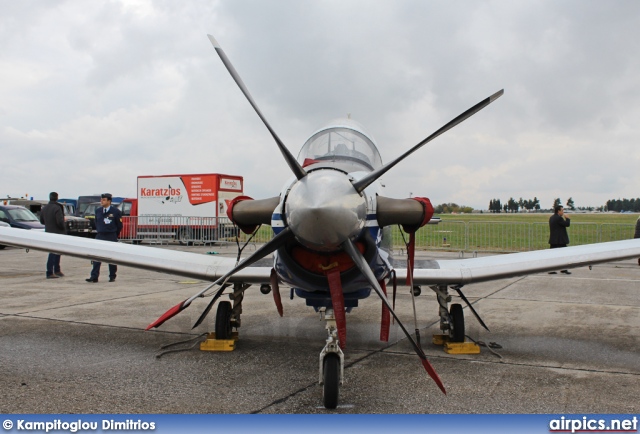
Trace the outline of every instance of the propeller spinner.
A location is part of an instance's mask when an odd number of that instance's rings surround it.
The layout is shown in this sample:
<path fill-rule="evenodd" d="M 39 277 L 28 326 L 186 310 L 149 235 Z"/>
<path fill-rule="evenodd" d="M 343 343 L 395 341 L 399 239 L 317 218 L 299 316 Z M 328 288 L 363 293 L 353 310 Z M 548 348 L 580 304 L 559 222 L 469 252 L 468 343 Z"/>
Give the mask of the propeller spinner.
<path fill-rule="evenodd" d="M 285 204 L 285 216 L 288 226 L 292 231 L 299 242 L 312 250 L 325 251 L 332 251 L 339 250 L 344 242 L 357 238 L 365 225 L 367 212 L 366 199 L 355 190 L 349 176 L 341 171 L 324 169 L 309 172 L 307 176 L 295 183 L 288 194 Z"/>

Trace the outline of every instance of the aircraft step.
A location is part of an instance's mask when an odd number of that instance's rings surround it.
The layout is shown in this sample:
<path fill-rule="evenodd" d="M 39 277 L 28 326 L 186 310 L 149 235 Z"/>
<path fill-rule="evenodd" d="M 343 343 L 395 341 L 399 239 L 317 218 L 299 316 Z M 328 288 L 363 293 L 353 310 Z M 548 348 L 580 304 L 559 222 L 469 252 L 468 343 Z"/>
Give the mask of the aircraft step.
<path fill-rule="evenodd" d="M 238 332 L 232 332 L 231 339 L 216 339 L 216 335 L 214 331 L 207 334 L 207 338 L 200 345 L 200 351 L 213 351 L 217 352 L 226 351 L 232 351 L 235 349 L 238 338 Z"/>

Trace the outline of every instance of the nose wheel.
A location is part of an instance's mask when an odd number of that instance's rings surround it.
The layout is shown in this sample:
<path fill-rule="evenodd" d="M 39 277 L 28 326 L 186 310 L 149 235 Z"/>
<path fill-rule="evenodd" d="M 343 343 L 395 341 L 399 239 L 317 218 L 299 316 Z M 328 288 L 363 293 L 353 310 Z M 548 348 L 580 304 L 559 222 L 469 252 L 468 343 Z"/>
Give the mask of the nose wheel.
<path fill-rule="evenodd" d="M 323 385 L 323 403 L 326 409 L 336 409 L 339 399 L 339 387 L 343 383 L 344 371 L 344 355 L 339 346 L 339 342 L 337 334 L 337 328 L 334 314 L 332 309 L 327 309 L 321 313 L 326 321 L 326 327 L 328 334 L 326 344 L 320 354 L 319 383 Z"/>
<path fill-rule="evenodd" d="M 341 363 L 340 358 L 337 354 L 330 353 L 325 356 L 323 362 L 323 379 L 324 383 L 323 388 L 323 403 L 326 409 L 334 409 L 337 407 L 339 398 L 339 392 Z"/>

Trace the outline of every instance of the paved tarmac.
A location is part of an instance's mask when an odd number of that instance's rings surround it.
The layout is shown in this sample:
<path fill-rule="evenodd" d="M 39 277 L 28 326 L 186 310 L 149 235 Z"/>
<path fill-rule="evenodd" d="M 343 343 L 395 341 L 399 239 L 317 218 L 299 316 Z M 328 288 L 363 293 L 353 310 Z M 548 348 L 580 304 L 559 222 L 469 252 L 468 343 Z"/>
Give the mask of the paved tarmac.
<path fill-rule="evenodd" d="M 214 329 L 214 313 L 196 331 L 190 329 L 209 300 L 200 300 L 157 330 L 145 332 L 144 328 L 170 307 L 202 289 L 207 283 L 121 266 L 116 283 L 108 283 L 105 274 L 97 284 L 85 283 L 91 268 L 89 261 L 62 257 L 63 279 L 44 279 L 46 253 L 6 247 L 0 254 L 0 413 L 328 413 L 322 406 L 322 387 L 318 385 L 318 357 L 326 337 L 323 321 L 300 299 L 289 300 L 289 288 L 281 288 L 285 317 L 278 317 L 271 294 L 263 296 L 255 286 L 246 291 L 239 344 L 234 352 L 216 353 L 194 349 L 154 357 L 160 346 L 194 337 Z M 576 269 L 571 276 L 542 274 L 466 286 L 465 292 L 492 331 L 483 331 L 465 307 L 468 336 L 503 346 L 494 354 L 484 347 L 480 355 L 449 355 L 431 343 L 431 335 L 438 332 L 437 304 L 433 292 L 426 287 L 416 301 L 423 348 L 445 384 L 448 394 L 443 395 L 424 371 L 399 328 L 392 325 L 389 343 L 379 342 L 380 301 L 372 296 L 347 316 L 346 382 L 340 391 L 340 405 L 333 413 L 640 413 L 640 268 L 635 260 Z M 408 329 L 414 329 L 410 295 L 407 287 L 400 287 L 396 310 Z M 163 247 L 204 253 L 213 251 L 234 256 L 233 248 L 217 246 Z M 418 256 L 424 259 L 453 256 L 447 253 L 421 252 Z"/>

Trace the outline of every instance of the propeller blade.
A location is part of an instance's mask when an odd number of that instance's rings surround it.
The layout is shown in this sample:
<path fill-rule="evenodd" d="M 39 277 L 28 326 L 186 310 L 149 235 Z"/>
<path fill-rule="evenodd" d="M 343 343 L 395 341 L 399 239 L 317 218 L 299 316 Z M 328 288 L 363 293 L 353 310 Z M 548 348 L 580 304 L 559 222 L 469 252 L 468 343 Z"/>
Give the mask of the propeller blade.
<path fill-rule="evenodd" d="M 214 304 L 219 298 L 223 293 L 226 288 L 230 286 L 230 284 L 226 284 L 221 285 L 221 286 L 216 293 L 212 298 L 210 302 L 207 306 L 194 325 L 193 325 L 192 329 L 194 329 L 201 324 L 205 317 L 207 316 Z"/>
<path fill-rule="evenodd" d="M 158 327 L 166 321 L 176 315 L 187 307 L 190 303 L 186 304 L 187 300 L 184 301 L 171 308 L 157 319 L 157 320 L 150 324 L 146 327 L 145 332 L 152 328 Z"/>
<path fill-rule="evenodd" d="M 375 170 L 359 180 L 353 183 L 356 190 L 360 193 L 368 186 L 401 161 L 424 145 L 465 120 L 487 106 L 496 99 L 503 95 L 504 90 L 502 89 L 464 112 L 449 122 L 399 157 L 392 161 Z"/>
<path fill-rule="evenodd" d="M 227 57 L 224 51 L 212 35 L 207 35 L 214 48 L 232 77 L 255 111 L 271 134 L 279 148 L 287 163 L 298 180 L 306 176 L 306 172 L 286 147 L 277 135 L 259 109 L 239 75 L 232 64 Z"/>
<path fill-rule="evenodd" d="M 241 262 L 235 267 L 224 275 L 218 281 L 225 280 L 234 274 L 239 271 L 272 253 L 284 244 L 288 240 L 293 237 L 293 233 L 289 227 L 287 227 L 267 243 L 257 250 L 250 256 Z M 221 287 L 214 296 L 205 310 L 200 316 L 192 328 L 195 328 L 200 325 L 211 309 L 216 300 L 223 294 L 225 284 Z"/>
<path fill-rule="evenodd" d="M 355 264 L 366 278 L 375 291 L 386 306 L 391 314 L 395 319 L 407 338 L 410 342 L 415 352 L 419 356 L 424 367 L 427 372 L 437 385 L 445 395 L 446 391 L 442 382 L 435 370 L 420 347 L 415 341 L 397 316 L 389 302 L 385 296 L 370 268 L 365 259 L 351 240 L 347 240 L 344 244 L 345 249 Z"/>
<path fill-rule="evenodd" d="M 146 330 L 159 326 L 166 321 L 179 313 L 188 307 L 196 298 L 200 297 L 213 286 L 221 282 L 223 282 L 237 272 L 251 265 L 276 250 L 288 240 L 294 236 L 291 229 L 287 227 L 283 230 L 271 240 L 253 253 L 253 254 L 242 261 L 231 270 L 201 291 L 170 309 L 154 322 L 149 325 Z M 214 302 L 221 295 L 224 288 L 223 284 L 214 297 Z M 201 316 L 196 324 L 194 328 L 205 318 Z"/>

